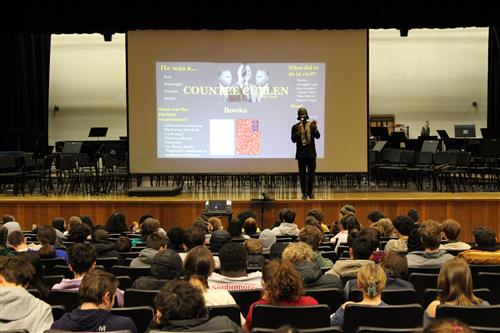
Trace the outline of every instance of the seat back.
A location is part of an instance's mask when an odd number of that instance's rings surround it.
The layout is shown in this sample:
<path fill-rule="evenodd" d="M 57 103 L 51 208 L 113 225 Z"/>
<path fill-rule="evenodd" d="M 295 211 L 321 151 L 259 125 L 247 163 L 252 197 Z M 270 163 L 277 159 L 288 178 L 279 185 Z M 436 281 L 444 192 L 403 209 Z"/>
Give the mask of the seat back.
<path fill-rule="evenodd" d="M 67 264 L 64 258 L 56 257 L 58 258 L 53 258 L 41 259 L 41 261 L 45 269 L 46 274 L 47 273 L 51 273 L 52 268 L 57 265 L 61 265 L 66 266 Z"/>
<path fill-rule="evenodd" d="M 261 298 L 262 294 L 262 289 L 251 289 L 249 290 L 233 290 L 229 291 L 231 295 L 234 299 L 238 305 L 243 315 L 246 316 L 250 307 L 253 303 Z"/>
<path fill-rule="evenodd" d="M 148 306 L 155 307 L 154 299 L 159 290 L 147 290 L 131 289 L 127 289 L 124 293 L 124 307 L 144 306 Z"/>
<path fill-rule="evenodd" d="M 111 272 L 113 266 L 121 264 L 118 258 L 116 257 L 109 257 L 107 258 L 97 258 L 96 260 L 96 264 L 98 265 L 102 265 L 106 271 Z"/>
<path fill-rule="evenodd" d="M 239 306 L 236 304 L 229 304 L 227 305 L 208 306 L 207 308 L 210 319 L 216 316 L 225 316 L 232 320 L 234 322 L 239 326 L 241 326 L 241 321 L 240 314 L 241 314 Z"/>
<path fill-rule="evenodd" d="M 416 333 L 421 331 L 420 327 L 416 330 L 415 328 L 397 328 L 379 327 L 361 326 L 359 327 L 358 328 L 357 333 Z"/>
<path fill-rule="evenodd" d="M 491 304 L 500 304 L 500 273 L 483 272 L 479 272 L 477 276 L 477 283 L 474 285 L 480 288 L 488 288 L 491 292 L 492 295 Z"/>
<path fill-rule="evenodd" d="M 300 333 L 342 333 L 342 329 L 338 327 L 330 326 L 328 327 L 315 328 L 307 329 L 300 329 Z M 253 327 L 251 332 L 254 333 L 273 333 L 277 330 L 276 329 L 272 328 L 270 328 Z M 149 332 L 153 333 L 155 332 L 151 331 Z"/>
<path fill-rule="evenodd" d="M 437 287 L 437 282 L 438 274 L 415 273 L 411 273 L 409 277 L 409 281 L 413 284 L 416 292 L 417 300 L 419 304 L 423 305 L 423 299 L 424 293 L 426 289 L 433 289 Z"/>
<path fill-rule="evenodd" d="M 421 305 L 415 304 L 388 306 L 373 306 L 354 304 L 348 304 L 345 309 L 345 312 L 343 328 L 343 333 L 356 333 L 359 326 L 368 326 L 390 328 L 417 328 L 422 326 L 423 320 L 423 309 Z"/>
<path fill-rule="evenodd" d="M 320 289 L 308 289 L 304 290 L 304 294 L 308 296 L 312 297 L 317 300 L 319 304 L 323 304 L 327 305 L 330 309 L 331 313 L 337 310 L 345 301 L 344 292 L 336 288 L 324 288 Z"/>
<path fill-rule="evenodd" d="M 252 325 L 256 327 L 271 328 L 277 328 L 283 325 L 287 324 L 296 328 L 302 329 L 309 328 L 315 328 L 326 327 L 330 325 L 330 310 L 328 306 L 323 304 L 311 306 L 285 306 L 263 305 L 259 304 L 254 306 L 253 311 L 253 321 Z"/>
<path fill-rule="evenodd" d="M 425 290 L 423 297 L 423 302 L 422 306 L 425 308 L 433 301 L 437 299 L 438 295 L 438 289 L 430 289 L 430 288 Z M 488 288 L 481 288 L 479 289 L 475 289 L 473 290 L 473 294 L 477 297 L 488 302 L 488 303 L 492 304 L 493 295 L 492 294 Z"/>
<path fill-rule="evenodd" d="M 60 290 L 53 290 L 49 293 L 48 300 L 49 305 L 62 305 L 65 307 L 66 311 L 70 312 L 79 306 L 79 304 L 77 300 L 77 296 L 78 292 L 76 291 Z"/>
<path fill-rule="evenodd" d="M 140 307 L 135 307 L 113 308 L 109 311 L 114 315 L 124 316 L 132 319 L 135 324 L 137 328 L 137 333 L 142 333 L 146 332 L 149 325 L 154 316 L 153 308 L 149 306 L 138 306 Z"/>
<path fill-rule="evenodd" d="M 116 276 L 128 276 L 131 278 L 132 282 L 134 281 L 141 276 L 147 275 L 146 276 L 152 275 L 149 267 L 145 268 L 143 267 L 135 268 L 137 267 L 121 266 L 116 266 L 116 265 L 112 267 L 112 273 Z"/>
<path fill-rule="evenodd" d="M 484 306 L 465 306 L 443 305 L 438 305 L 436 312 L 436 318 L 438 319 L 450 317 L 459 319 L 468 325 L 500 328 L 500 305 Z"/>
<path fill-rule="evenodd" d="M 43 275 L 43 280 L 48 288 L 49 289 L 50 289 L 56 284 L 62 281 L 62 279 L 66 276 L 62 275 L 45 275 L 44 277 Z"/>
<path fill-rule="evenodd" d="M 116 276 L 117 279 L 119 283 L 119 289 L 124 290 L 130 289 L 132 285 L 132 281 L 130 277 L 128 276 Z"/>

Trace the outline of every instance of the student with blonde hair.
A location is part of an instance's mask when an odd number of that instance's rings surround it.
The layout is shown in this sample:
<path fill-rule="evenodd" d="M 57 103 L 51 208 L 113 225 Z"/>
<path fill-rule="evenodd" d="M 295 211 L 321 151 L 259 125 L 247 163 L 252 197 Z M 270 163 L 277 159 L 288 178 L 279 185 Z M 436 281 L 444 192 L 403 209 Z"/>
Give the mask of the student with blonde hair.
<path fill-rule="evenodd" d="M 441 304 L 457 305 L 462 306 L 487 306 L 489 303 L 477 297 L 473 293 L 473 284 L 471 271 L 467 263 L 461 258 L 453 257 L 442 264 L 439 274 L 437 287 L 439 291 L 437 299 L 430 303 L 424 314 L 424 325 L 434 318 L 435 318 L 437 306 Z"/>
<path fill-rule="evenodd" d="M 382 301 L 381 296 L 386 284 L 386 275 L 384 271 L 380 266 L 373 262 L 369 262 L 362 266 L 358 272 L 357 277 L 357 284 L 363 295 L 362 301 L 358 302 L 353 302 L 349 301 L 340 306 L 337 310 L 331 317 L 331 326 L 343 326 L 345 311 L 346 307 L 350 304 L 358 304 L 374 306 L 383 306 L 387 304 Z"/>

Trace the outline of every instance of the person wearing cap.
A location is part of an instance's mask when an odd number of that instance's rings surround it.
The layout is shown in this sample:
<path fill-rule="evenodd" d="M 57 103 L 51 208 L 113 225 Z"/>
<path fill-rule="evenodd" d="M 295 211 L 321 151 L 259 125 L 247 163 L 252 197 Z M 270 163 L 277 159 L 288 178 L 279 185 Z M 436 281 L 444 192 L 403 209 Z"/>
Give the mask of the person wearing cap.
<path fill-rule="evenodd" d="M 299 122 L 293 125 L 291 129 L 291 141 L 296 144 L 296 153 L 295 158 L 298 162 L 299 175 L 300 185 L 302 193 L 302 199 L 305 200 L 308 198 L 314 198 L 313 189 L 314 191 L 314 181 L 316 166 L 316 159 L 317 155 L 315 147 L 315 139 L 320 139 L 320 133 L 317 127 L 317 120 L 308 121 L 309 118 L 307 110 L 303 106 L 297 110 L 297 119 Z"/>
<path fill-rule="evenodd" d="M 340 230 L 340 221 L 343 217 L 353 215 L 355 215 L 355 208 L 351 205 L 347 204 L 342 206 L 338 214 L 338 220 L 332 223 L 330 227 L 330 231 L 335 234 L 337 234 Z"/>
<path fill-rule="evenodd" d="M 184 275 L 183 263 L 179 255 L 173 250 L 167 249 L 157 253 L 154 257 L 151 263 L 151 276 L 141 276 L 132 284 L 132 288 L 144 290 L 159 290 L 168 280 L 177 279 Z"/>

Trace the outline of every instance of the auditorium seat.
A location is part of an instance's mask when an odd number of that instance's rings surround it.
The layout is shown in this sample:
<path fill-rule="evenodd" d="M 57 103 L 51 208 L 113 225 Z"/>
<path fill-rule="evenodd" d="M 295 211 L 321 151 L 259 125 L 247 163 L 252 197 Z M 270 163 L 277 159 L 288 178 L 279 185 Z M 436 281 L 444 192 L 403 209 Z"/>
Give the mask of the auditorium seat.
<path fill-rule="evenodd" d="M 471 326 L 495 327 L 497 330 L 500 325 L 500 305 L 482 306 L 466 306 L 444 305 L 438 305 L 436 312 L 436 318 L 438 319 L 451 317 L 452 318 L 456 318 Z"/>
<path fill-rule="evenodd" d="M 253 307 L 253 321 L 252 325 L 255 327 L 270 328 L 277 328 L 283 325 L 287 324 L 299 329 L 318 328 L 330 326 L 330 314 L 331 312 L 328 306 L 323 304 L 311 306 L 279 306 L 258 304 Z"/>

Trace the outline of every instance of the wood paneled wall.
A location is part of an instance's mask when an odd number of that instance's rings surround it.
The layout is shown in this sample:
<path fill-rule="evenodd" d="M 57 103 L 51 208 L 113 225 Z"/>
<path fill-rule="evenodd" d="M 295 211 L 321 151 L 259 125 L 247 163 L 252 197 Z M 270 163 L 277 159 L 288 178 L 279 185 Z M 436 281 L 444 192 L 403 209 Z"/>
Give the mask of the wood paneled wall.
<path fill-rule="evenodd" d="M 337 219 L 338 212 L 344 203 L 352 204 L 356 209 L 356 213 L 363 225 L 368 226 L 366 217 L 369 211 L 376 209 L 383 211 L 390 219 L 405 213 L 411 208 L 416 208 L 420 215 L 420 220 L 432 219 L 442 221 L 448 218 L 452 218 L 460 222 L 462 226 L 461 240 L 472 241 L 472 229 L 478 226 L 488 225 L 500 236 L 500 225 L 497 221 L 500 215 L 500 198 L 496 199 L 462 199 L 451 196 L 449 198 L 393 199 L 384 198 L 374 199 L 345 198 L 332 200 L 277 200 L 265 205 L 263 223 L 260 204 L 247 200 L 232 201 L 233 217 L 243 210 L 252 209 L 257 215 L 257 220 L 265 227 L 271 226 L 276 219 L 280 210 L 287 207 L 294 208 L 297 214 L 297 223 L 302 226 L 307 210 L 314 208 L 319 208 L 325 213 L 327 225 Z M 173 226 L 187 227 L 191 225 L 195 217 L 203 212 L 205 200 L 185 200 L 162 198 L 163 199 L 115 198 L 111 199 L 96 197 L 72 199 L 66 198 L 42 198 L 37 199 L 30 197 L 26 198 L 0 199 L 0 214 L 13 214 L 25 230 L 30 230 L 33 224 L 41 225 L 50 224 L 53 218 L 58 217 L 68 218 L 75 215 L 89 215 L 96 224 L 104 224 L 109 216 L 118 210 L 126 214 L 128 223 L 139 220 L 140 216 L 147 213 L 156 217 L 160 220 L 163 227 L 167 229 Z"/>

